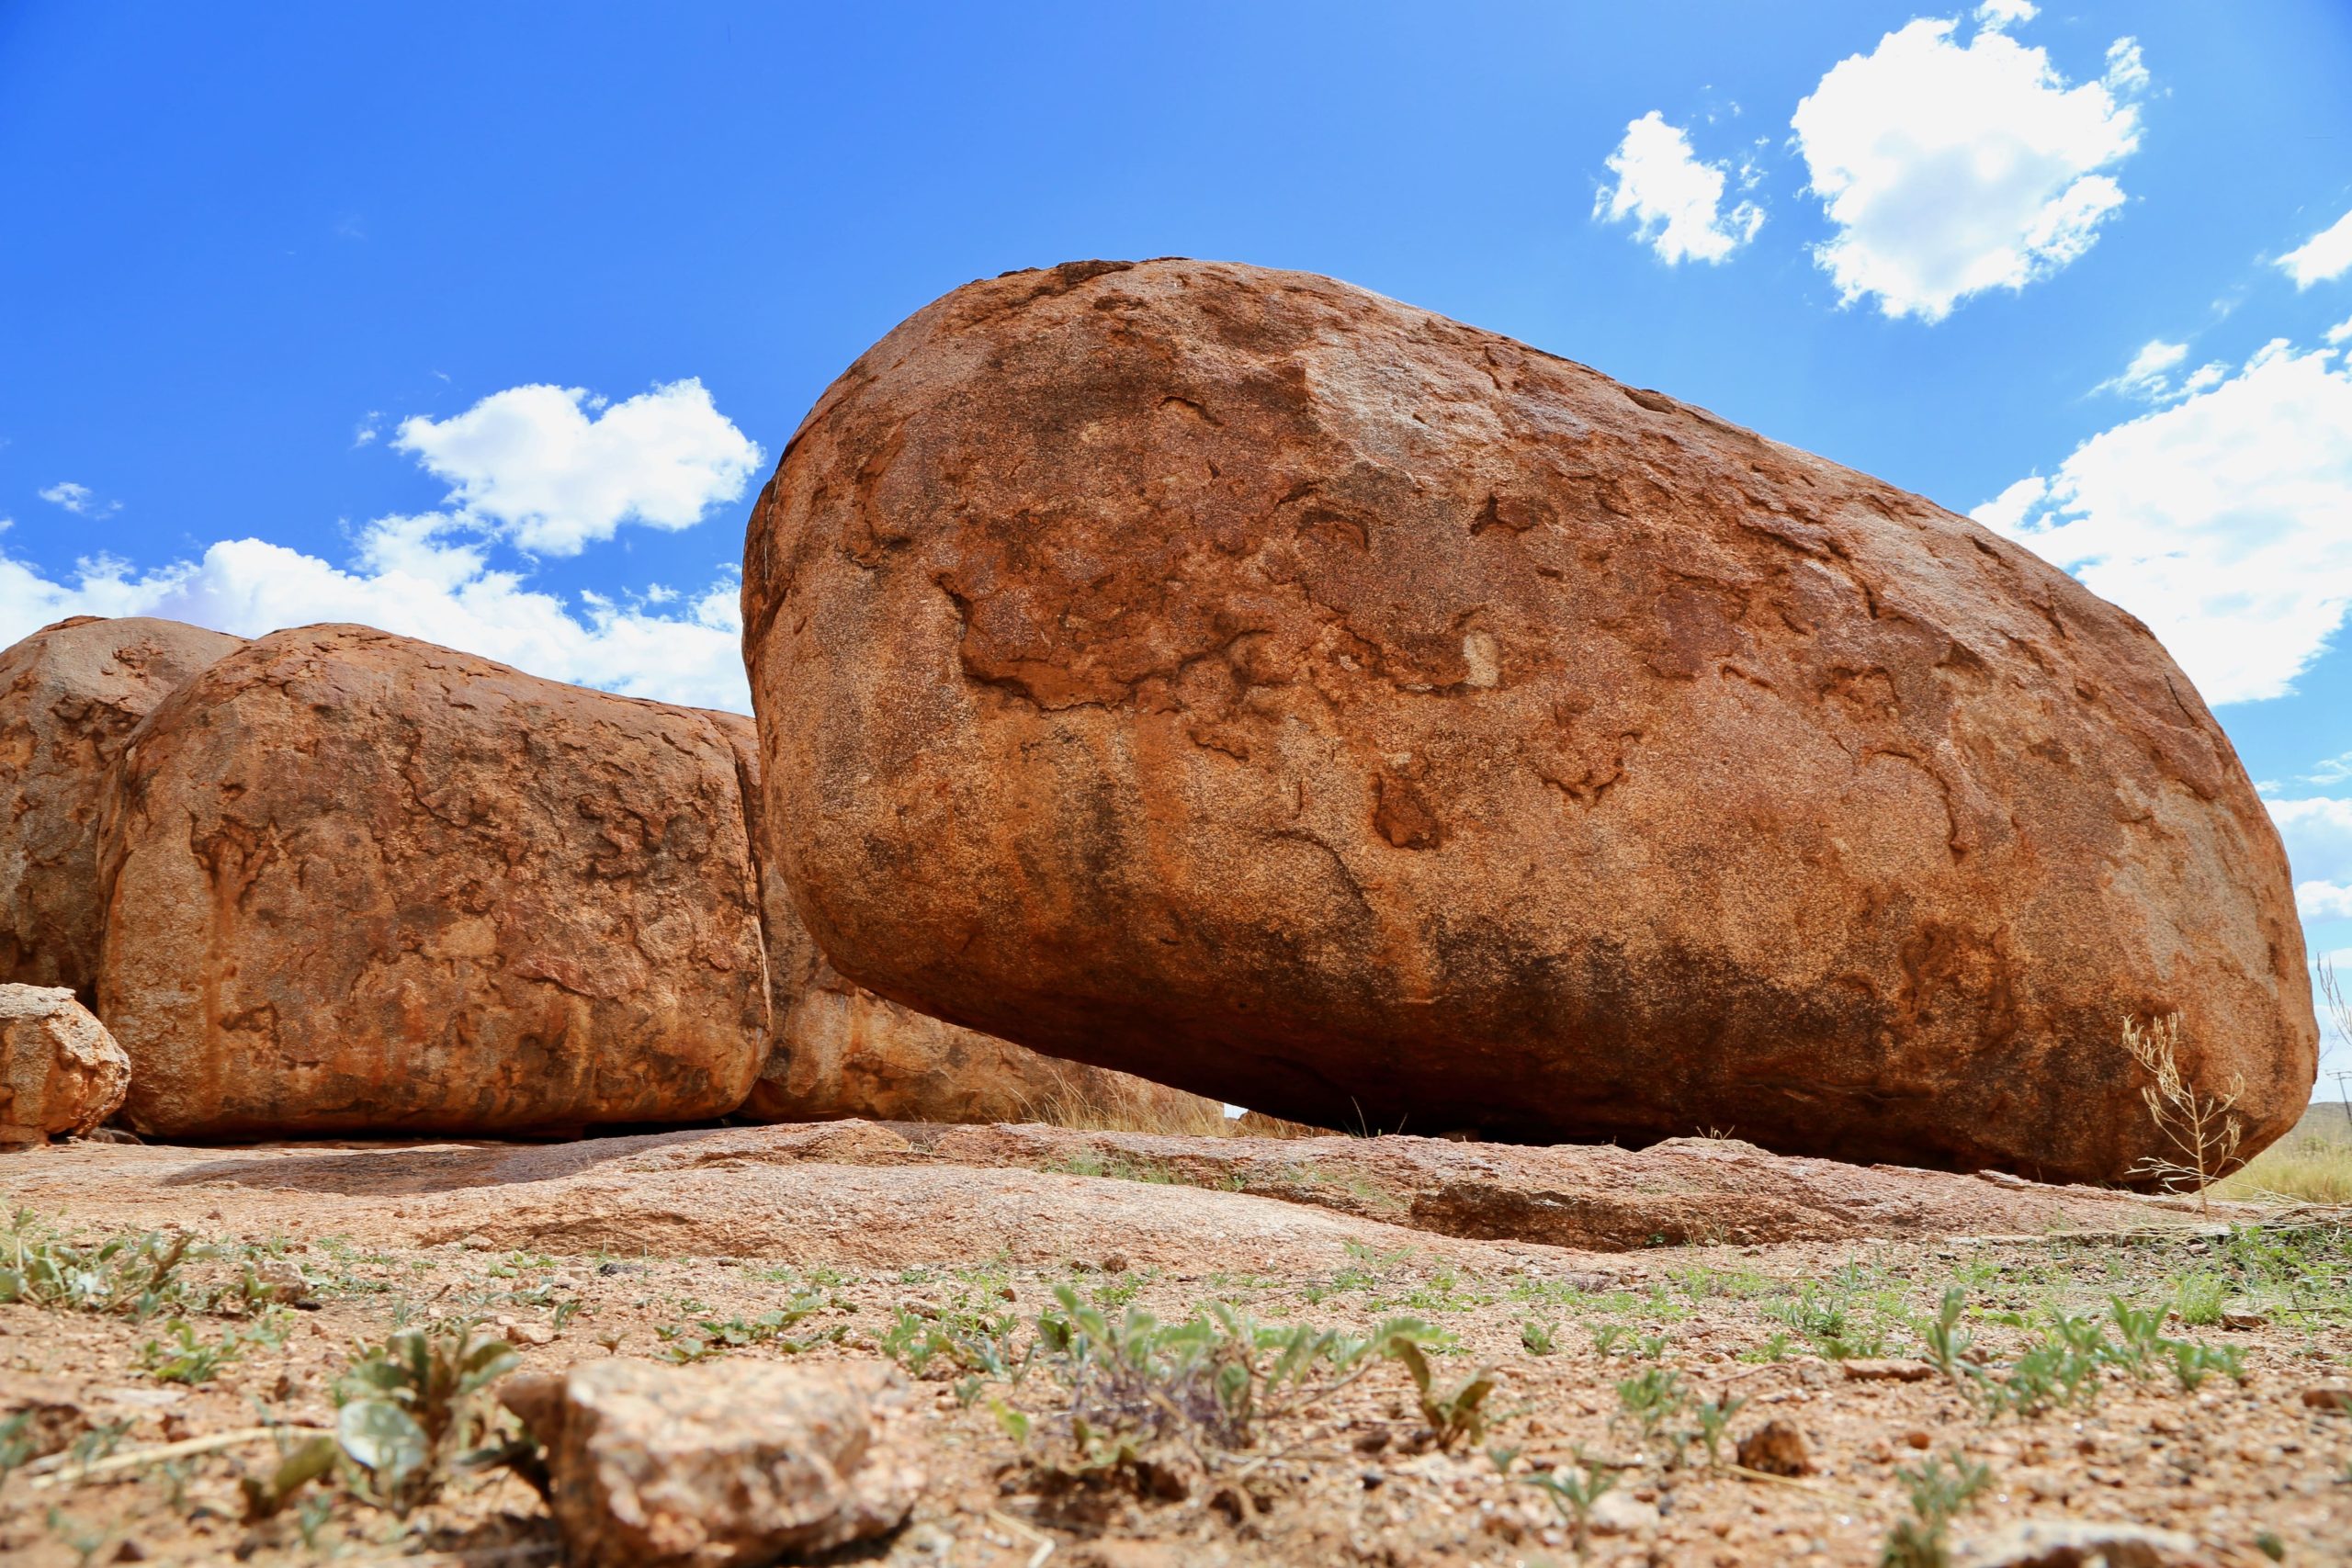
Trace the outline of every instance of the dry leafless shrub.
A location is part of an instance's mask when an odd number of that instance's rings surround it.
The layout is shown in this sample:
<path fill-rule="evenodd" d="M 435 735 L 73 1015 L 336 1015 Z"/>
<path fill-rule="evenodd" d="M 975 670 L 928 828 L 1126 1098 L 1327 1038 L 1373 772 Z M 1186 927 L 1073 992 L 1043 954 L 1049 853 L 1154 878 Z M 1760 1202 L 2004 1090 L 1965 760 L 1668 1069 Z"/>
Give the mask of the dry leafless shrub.
<path fill-rule="evenodd" d="M 2245 1089 L 2242 1075 L 2233 1075 L 2223 1094 L 2205 1094 L 2184 1075 L 2178 1060 L 2181 1016 L 2175 1012 L 2143 1028 L 2132 1016 L 2122 1019 L 2122 1043 L 2126 1052 L 2154 1080 L 2141 1090 L 2154 1124 L 2178 1156 L 2148 1156 L 2134 1164 L 2131 1174 L 2150 1177 L 2175 1191 L 2185 1187 L 2199 1193 L 2200 1210 L 2210 1209 L 2204 1190 L 2235 1166 L 2244 1128 L 2234 1107 Z"/>

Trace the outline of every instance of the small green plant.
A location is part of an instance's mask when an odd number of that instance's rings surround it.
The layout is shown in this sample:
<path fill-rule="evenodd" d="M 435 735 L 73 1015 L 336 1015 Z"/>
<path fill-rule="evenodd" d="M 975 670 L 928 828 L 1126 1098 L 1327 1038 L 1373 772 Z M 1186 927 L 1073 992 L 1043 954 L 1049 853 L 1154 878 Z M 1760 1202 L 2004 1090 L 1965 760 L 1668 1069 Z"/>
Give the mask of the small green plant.
<path fill-rule="evenodd" d="M 1966 1292 L 1957 1285 L 1945 1290 L 1936 1317 L 1921 1330 L 1929 1360 L 1947 1377 L 1960 1378 L 1967 1365 L 1965 1358 L 1974 1343 L 1974 1334 L 1960 1327 L 1966 1305 Z"/>
<path fill-rule="evenodd" d="M 768 1346 L 797 1354 L 818 1345 L 840 1340 L 846 1329 L 842 1325 L 796 1340 L 787 1332 L 828 1304 L 828 1298 L 811 1292 L 796 1296 L 787 1305 L 752 1318 L 702 1319 L 690 1325 L 673 1325 L 656 1328 L 656 1335 L 664 1344 L 664 1357 L 678 1363 L 690 1363 L 752 1346 Z"/>
<path fill-rule="evenodd" d="M 1896 1522 L 1882 1550 L 1881 1568 L 1949 1568 L 1949 1529 L 1953 1518 L 1991 1484 L 1990 1470 L 1953 1450 L 1949 1455 L 1950 1466 L 1932 1458 L 1917 1471 L 1898 1470 L 1896 1473 L 1909 1496 L 1914 1517 Z"/>
<path fill-rule="evenodd" d="M 2211 1346 L 2186 1341 L 2165 1341 L 2180 1388 L 2184 1393 L 2195 1392 L 2212 1372 L 2221 1371 L 2241 1385 L 2246 1381 L 2243 1349 L 2233 1346 Z"/>
<path fill-rule="evenodd" d="M 2162 1331 L 2164 1319 L 2161 1311 L 2138 1308 L 2119 1296 L 2110 1297 L 2110 1307 L 2117 1337 L 2108 1352 L 2109 1360 L 2128 1372 L 2135 1382 L 2144 1382 L 2150 1374 L 2150 1359 L 2162 1352 L 2165 1343 Z"/>
<path fill-rule="evenodd" d="M 1555 1348 L 1555 1336 L 1559 1325 L 1555 1322 L 1542 1322 L 1530 1317 L 1521 1325 L 1521 1337 L 1523 1348 L 1532 1355 L 1542 1357 L 1553 1354 Z"/>
<path fill-rule="evenodd" d="M 334 1472 L 341 1450 L 335 1439 L 321 1434 L 288 1445 L 281 1441 L 277 1463 L 265 1477 L 248 1473 L 239 1477 L 248 1522 L 274 1517 L 304 1487 Z M 311 1545 L 325 1513 L 320 1512 L 318 1520 L 302 1529 L 306 1546 Z M 303 1497 L 304 1518 L 320 1499 L 313 1495 Z"/>
<path fill-rule="evenodd" d="M 1747 1403 L 1746 1398 L 1727 1395 L 1699 1403 L 1693 1411 L 1698 1426 L 1697 1434 L 1706 1451 L 1710 1469 L 1719 1468 L 1722 1462 L 1721 1447 L 1731 1421 Z"/>
<path fill-rule="evenodd" d="M 467 1451 L 491 1427 L 481 1399 L 484 1389 L 519 1362 L 514 1348 L 502 1338 L 478 1331 L 462 1320 L 401 1331 L 364 1353 L 338 1382 L 336 1438 L 341 1451 L 362 1474 L 371 1499 L 401 1515 L 435 1495 L 454 1470 L 514 1460 L 514 1447 Z"/>
<path fill-rule="evenodd" d="M 1794 1300 L 1765 1303 L 1761 1310 L 1768 1317 L 1780 1321 L 1804 1337 L 1817 1353 L 1832 1360 L 1881 1356 L 1885 1348 L 1885 1329 L 1881 1323 L 1863 1324 L 1853 1310 L 1854 1282 L 1859 1277 L 1850 1267 L 1841 1272 L 1835 1292 L 1826 1292 L 1808 1280 Z"/>
<path fill-rule="evenodd" d="M 1610 1322 L 1589 1323 L 1585 1325 L 1590 1335 L 1595 1353 L 1604 1359 L 1611 1358 L 1615 1346 L 1626 1337 L 1631 1331 L 1625 1325 Z"/>
<path fill-rule="evenodd" d="M 1793 1353 L 1792 1337 L 1783 1329 L 1772 1333 L 1761 1343 L 1740 1353 L 1739 1359 L 1753 1363 L 1775 1363 L 1790 1359 Z"/>
<path fill-rule="evenodd" d="M 1635 1377 L 1620 1382 L 1616 1385 L 1621 1418 L 1633 1420 L 1645 1438 L 1654 1438 L 1684 1414 L 1691 1399 L 1679 1374 L 1671 1369 L 1653 1365 Z"/>
<path fill-rule="evenodd" d="M 50 1532 L 76 1554 L 77 1568 L 88 1568 L 111 1538 L 104 1526 L 93 1526 L 52 1506 L 45 1511 L 45 1523 Z"/>
<path fill-rule="evenodd" d="M 175 1274 L 191 1248 L 193 1239 L 182 1233 L 141 1232 L 114 1237 L 91 1247 L 74 1245 L 26 1210 L 13 1214 L 9 1234 L 0 1245 L 0 1303 L 22 1303 L 53 1310 L 84 1311 L 144 1318 L 182 1304 Z"/>
<path fill-rule="evenodd" d="M 31 1412 L 23 1412 L 0 1423 L 0 1484 L 5 1484 L 7 1475 L 35 1456 L 35 1440 L 30 1431 L 32 1418 Z"/>
<path fill-rule="evenodd" d="M 1375 1342 L 1379 1355 L 1402 1362 L 1415 1385 L 1420 1412 L 1440 1450 L 1448 1450 L 1465 1438 L 1474 1442 L 1482 1437 L 1487 1426 L 1484 1404 L 1496 1387 L 1491 1372 L 1482 1370 L 1441 1393 L 1432 1382 L 1432 1371 L 1421 1347 L 1429 1336 L 1409 1332 L 1394 1332 Z"/>
<path fill-rule="evenodd" d="M 1648 1333 L 1637 1336 L 1634 1343 L 1636 1359 L 1652 1361 L 1662 1361 L 1670 1338 L 1663 1333 Z"/>
<path fill-rule="evenodd" d="M 2176 1307 L 2184 1325 L 2189 1326 L 2211 1326 L 2221 1322 L 2228 1295 L 2228 1282 L 2219 1276 L 2209 1272 L 2198 1272 L 2183 1278 L 2178 1288 Z"/>
<path fill-rule="evenodd" d="M 164 1338 L 147 1340 L 139 1354 L 140 1370 L 162 1382 L 198 1385 L 210 1382 L 221 1368 L 242 1356 L 243 1347 L 234 1331 L 225 1332 L 218 1341 L 204 1342 L 186 1319 L 174 1317 L 164 1325 Z"/>
<path fill-rule="evenodd" d="M 1590 1512 L 1600 1498 L 1615 1486 L 1615 1474 L 1577 1448 L 1574 1451 L 1576 1468 L 1558 1467 L 1526 1477 L 1526 1483 L 1542 1490 L 1549 1496 L 1571 1531 L 1573 1550 L 1582 1558 L 1589 1547 Z"/>
<path fill-rule="evenodd" d="M 1250 1448 L 1265 1424 L 1327 1398 L 1384 1361 L 1401 1360 L 1415 1377 L 1424 1412 L 1442 1438 L 1478 1435 L 1490 1379 L 1478 1378 L 1440 1395 L 1431 1386 L 1423 1348 L 1442 1345 L 1447 1337 L 1427 1324 L 1410 1318 L 1390 1318 L 1363 1338 L 1306 1325 L 1263 1325 L 1222 1302 L 1180 1324 L 1161 1324 L 1150 1314 L 1131 1308 L 1115 1319 L 1064 1284 L 1054 1289 L 1059 1309 L 1041 1315 L 1030 1354 L 1070 1392 L 1069 1430 L 1078 1472 L 1086 1474 L 1138 1467 L 1151 1442 L 1179 1438 L 1206 1463 L 1216 1451 Z"/>

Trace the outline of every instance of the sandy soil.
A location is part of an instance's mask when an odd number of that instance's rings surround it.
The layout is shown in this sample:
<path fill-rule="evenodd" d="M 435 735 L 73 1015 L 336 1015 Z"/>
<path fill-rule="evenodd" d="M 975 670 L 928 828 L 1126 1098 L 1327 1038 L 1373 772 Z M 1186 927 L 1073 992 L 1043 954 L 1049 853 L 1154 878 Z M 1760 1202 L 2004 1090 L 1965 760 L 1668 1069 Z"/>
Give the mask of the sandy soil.
<path fill-rule="evenodd" d="M 477 1562 L 558 1559 L 539 1498 L 513 1476 L 467 1480 L 403 1520 L 345 1493 L 248 1523 L 236 1480 L 276 1462 L 270 1438 L 85 1475 L 74 1461 L 274 1423 L 331 1424 L 334 1383 L 356 1352 L 401 1325 L 470 1316 L 500 1329 L 542 1371 L 607 1354 L 898 1359 L 933 1404 L 933 1483 L 906 1529 L 851 1559 L 907 1564 L 1569 1563 L 1578 1555 L 1569 1519 L 1528 1477 L 1551 1467 L 1613 1477 L 1585 1546 L 1589 1561 L 1709 1564 L 1871 1563 L 1913 1507 L 1901 1472 L 1957 1455 L 1988 1473 L 1949 1532 L 1960 1561 L 2020 1519 L 2114 1520 L 2182 1532 L 2197 1545 L 2160 1562 L 2352 1562 L 2352 1416 L 2327 1391 L 2352 1387 L 2352 1229 L 2340 1214 L 2278 1218 L 1951 1176 L 1780 1160 L 1737 1145 L 1645 1151 L 1527 1151 L 1398 1138 L 1280 1142 L 840 1123 L 531 1145 L 55 1146 L 0 1161 L 0 1201 L 32 1213 L 18 1236 L 181 1227 L 223 1246 L 188 1273 L 222 1280 L 277 1256 L 300 1268 L 311 1299 L 300 1307 L 231 1302 L 187 1321 L 196 1344 L 235 1348 L 202 1382 L 170 1380 L 171 1319 L 0 1304 L 0 1414 L 35 1407 L 67 1455 L 0 1480 L 0 1557 L 33 1565 L 123 1561 L 372 1561 L 422 1552 Z M 1238 1449 L 1181 1434 L 1144 1443 L 1140 1464 L 1083 1472 L 1069 1433 L 1069 1389 L 1042 1356 L 1015 1382 L 925 1344 L 995 1335 L 1021 1348 L 1063 1290 L 1102 1310 L 1181 1320 L 1221 1302 L 1264 1323 L 1367 1329 L 1407 1314 L 1450 1337 L 1432 1366 L 1441 1393 L 1491 1367 L 1487 1430 L 1441 1447 L 1396 1363 L 1256 1425 Z M 1984 1396 L 2059 1313 L 2105 1316 L 2114 1296 L 2177 1314 L 2162 1332 L 2243 1359 L 2187 1390 L 2168 1363 L 2107 1368 L 2044 1410 L 1993 1413 Z M 1984 1372 L 1949 1376 L 1922 1362 L 1922 1327 L 1958 1285 Z M 1734 1456 L 1769 1421 L 1795 1430 L 1809 1459 L 1795 1477 L 1748 1472 Z M 1736 1400 L 1716 1463 L 1691 1432 L 1696 1402 Z M 1662 1384 L 1685 1392 L 1646 1432 L 1634 1404 Z M 762 1343 L 757 1319 L 797 1301 L 808 1314 Z M 1710 1206 L 1721 1238 L 1760 1228 L 1771 1240 L 1684 1240 Z M 1539 1238 L 1589 1233 L 1606 1244 L 1566 1247 Z"/>

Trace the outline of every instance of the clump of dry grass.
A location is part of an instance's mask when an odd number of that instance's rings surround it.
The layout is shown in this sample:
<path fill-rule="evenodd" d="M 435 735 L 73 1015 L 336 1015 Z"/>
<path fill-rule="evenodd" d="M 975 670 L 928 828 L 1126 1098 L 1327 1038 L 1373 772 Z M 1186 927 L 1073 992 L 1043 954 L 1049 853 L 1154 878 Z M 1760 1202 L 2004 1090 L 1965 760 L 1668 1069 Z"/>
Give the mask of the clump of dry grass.
<path fill-rule="evenodd" d="M 1250 1112 L 1239 1118 L 1228 1117 L 1220 1102 L 1200 1097 L 1171 1095 L 1155 1086 L 1113 1081 L 1090 1090 L 1067 1075 L 1057 1075 L 1055 1088 L 1027 1103 L 1026 1119 L 1052 1126 L 1079 1130 L 1189 1136 L 1250 1136 L 1284 1138 L 1326 1136 L 1326 1130 Z"/>
<path fill-rule="evenodd" d="M 2219 1184 L 2215 1190 L 2228 1197 L 2250 1201 L 2284 1200 L 2321 1204 L 2352 1204 L 2352 1111 L 2324 1101 L 2316 1101 L 2296 1129 Z M 2332 963 L 2324 956 L 2316 964 L 2317 989 L 2324 1012 L 2339 1036 L 2352 1041 L 2352 999 L 2347 998 Z"/>
<path fill-rule="evenodd" d="M 2352 1143 L 2301 1134 L 2275 1144 L 2216 1186 L 2215 1191 L 2227 1198 L 2252 1201 L 2280 1199 L 2327 1205 L 2352 1204 Z"/>

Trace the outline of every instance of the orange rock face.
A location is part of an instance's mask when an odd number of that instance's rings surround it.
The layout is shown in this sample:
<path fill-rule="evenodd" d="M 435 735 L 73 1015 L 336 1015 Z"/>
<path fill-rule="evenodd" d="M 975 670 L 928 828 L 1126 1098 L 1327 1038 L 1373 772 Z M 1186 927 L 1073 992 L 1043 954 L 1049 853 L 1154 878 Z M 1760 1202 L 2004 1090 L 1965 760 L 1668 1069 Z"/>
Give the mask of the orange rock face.
<path fill-rule="evenodd" d="M 0 1145 L 37 1143 L 57 1133 L 88 1134 L 121 1107 L 130 1073 L 126 1054 L 67 988 L 0 984 Z"/>
<path fill-rule="evenodd" d="M 107 910 L 97 1009 L 134 1064 L 124 1120 L 138 1131 L 176 1136 L 390 1128 L 482 1132 L 710 1117 L 730 1111 L 748 1093 L 765 1047 L 766 999 L 758 905 L 731 743 L 713 716 L 542 681 L 483 660 L 362 627 L 325 625 L 262 637 L 205 670 L 153 712 L 125 745 L 101 843 Z"/>
<path fill-rule="evenodd" d="M 71 988 L 86 1006 L 93 999 L 101 928 L 96 871 L 98 824 L 108 767 L 131 728 L 190 674 L 242 645 L 240 638 L 159 619 L 77 617 L 43 628 L 0 653 L 0 982 Z"/>
<path fill-rule="evenodd" d="M 897 1005 L 843 978 L 825 959 L 800 919 L 781 871 L 783 848 L 767 829 L 780 820 L 761 811 L 757 746 L 752 722 L 731 715 L 713 715 L 737 745 L 756 863 L 760 868 L 773 1031 L 763 1073 L 737 1114 L 763 1122 L 797 1122 L 847 1118 L 935 1122 L 1022 1122 L 1038 1117 L 1056 1105 L 1079 1107 L 1138 1125 L 1175 1126 L 1188 1120 L 1215 1122 L 1222 1108 L 1210 1100 L 1125 1074 L 1046 1055 Z"/>
<path fill-rule="evenodd" d="M 1178 261 L 1080 265 L 969 285 L 917 313 L 839 378 L 796 434 L 750 523 L 743 605 L 770 811 L 790 818 L 785 866 L 816 940 L 850 980 L 975 1029 L 1306 1121 L 1529 1139 L 1656 1137 L 1711 1127 L 1782 1151 L 2106 1180 L 2164 1151 L 2118 1038 L 2121 1017 L 2182 1014 L 2191 1075 L 2212 1090 L 2240 1077 L 2248 1153 L 2291 1125 L 2313 1077 L 2317 1040 L 2284 853 L 2237 760 L 2191 686 L 2143 626 L 2029 553 L 1917 497 L 1526 346 L 1316 276 Z"/>

